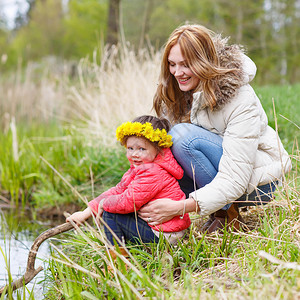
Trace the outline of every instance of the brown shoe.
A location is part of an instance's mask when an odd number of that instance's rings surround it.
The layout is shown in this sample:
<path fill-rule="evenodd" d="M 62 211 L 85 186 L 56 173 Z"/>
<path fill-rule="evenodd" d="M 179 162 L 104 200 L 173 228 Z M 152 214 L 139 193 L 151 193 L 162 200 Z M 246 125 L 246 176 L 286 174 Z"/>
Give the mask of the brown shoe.
<path fill-rule="evenodd" d="M 238 231 L 242 230 L 240 224 L 240 222 L 243 222 L 242 218 L 239 213 L 238 203 L 233 203 L 229 209 L 227 211 L 227 225 L 228 229 L 229 227 L 234 231 Z"/>
<path fill-rule="evenodd" d="M 110 255 L 113 262 L 114 264 L 118 256 L 117 251 L 119 254 L 119 256 L 124 256 L 127 260 L 129 257 L 128 250 L 122 247 L 117 248 L 119 249 L 114 248 L 110 249 L 109 252 L 108 254 L 107 252 L 108 259 Z M 107 266 L 108 274 L 106 275 L 113 275 L 113 268 L 109 263 Z M 125 267 L 127 271 L 128 267 L 125 263 Z"/>
<path fill-rule="evenodd" d="M 209 218 L 202 226 L 200 230 L 202 231 L 200 232 L 204 232 L 202 233 L 206 232 L 211 225 L 215 220 L 215 214 L 213 213 L 214 214 L 210 214 Z"/>
<path fill-rule="evenodd" d="M 227 215 L 227 211 L 223 210 L 219 210 L 215 212 L 214 216 L 214 220 L 208 228 L 207 231 L 208 234 L 210 234 L 216 231 L 220 231 L 224 230 L 225 225 L 226 223 Z"/>
<path fill-rule="evenodd" d="M 216 231 L 222 231 L 225 229 L 225 225 L 227 230 L 230 229 L 234 231 L 238 231 L 242 230 L 242 226 L 240 226 L 241 221 L 243 224 L 243 220 L 239 213 L 238 205 L 237 203 L 233 203 L 228 210 L 218 210 L 214 215 L 215 219 L 207 229 L 207 233 L 212 233 Z"/>

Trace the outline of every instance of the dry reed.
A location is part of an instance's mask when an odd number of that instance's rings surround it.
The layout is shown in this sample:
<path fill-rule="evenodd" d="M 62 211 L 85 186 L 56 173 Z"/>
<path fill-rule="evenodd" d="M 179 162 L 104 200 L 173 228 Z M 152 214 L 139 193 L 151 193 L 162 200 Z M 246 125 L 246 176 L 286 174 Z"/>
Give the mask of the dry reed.
<path fill-rule="evenodd" d="M 78 63 L 64 63 L 54 59 L 45 59 L 41 64 L 29 63 L 23 72 L 20 68 L 9 77 L 1 80 L 0 89 L 1 97 L 0 104 L 1 118 L 2 122 L 1 127 L 7 130 L 12 119 L 15 118 L 17 124 L 24 121 L 27 125 L 34 121 L 41 122 L 48 122 L 52 120 L 57 120 L 74 124 L 78 129 L 79 123 L 82 131 L 100 138 L 105 145 L 110 142 L 117 126 L 122 122 L 130 120 L 139 115 L 146 114 L 152 114 L 152 100 L 155 91 L 159 73 L 160 53 L 143 50 L 136 53 L 127 47 L 103 48 L 100 63 L 98 61 L 98 53 L 94 52 L 93 60 L 83 59 Z"/>

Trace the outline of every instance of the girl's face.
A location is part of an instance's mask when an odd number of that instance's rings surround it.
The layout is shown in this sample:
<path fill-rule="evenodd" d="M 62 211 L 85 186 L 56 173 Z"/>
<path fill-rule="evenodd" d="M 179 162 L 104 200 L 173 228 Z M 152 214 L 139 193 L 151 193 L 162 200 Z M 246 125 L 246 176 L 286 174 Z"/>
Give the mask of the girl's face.
<path fill-rule="evenodd" d="M 146 139 L 142 137 L 132 136 L 128 137 L 126 144 L 127 151 L 126 155 L 129 161 L 132 165 L 137 166 L 146 163 L 153 162 L 156 157 L 158 153 L 158 150 Z"/>
<path fill-rule="evenodd" d="M 191 91 L 195 89 L 198 85 L 200 80 L 196 76 L 187 65 L 185 60 L 181 52 L 180 46 L 177 42 L 171 49 L 168 57 L 169 67 L 170 73 L 174 76 L 178 83 L 180 90 L 185 91 Z"/>

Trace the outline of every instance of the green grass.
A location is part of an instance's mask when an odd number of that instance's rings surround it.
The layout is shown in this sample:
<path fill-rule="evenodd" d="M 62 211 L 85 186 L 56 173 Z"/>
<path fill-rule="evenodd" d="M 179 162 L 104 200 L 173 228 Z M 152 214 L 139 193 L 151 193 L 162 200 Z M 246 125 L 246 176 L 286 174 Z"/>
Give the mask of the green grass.
<path fill-rule="evenodd" d="M 300 295 L 300 257 L 299 188 L 299 149 L 294 146 L 299 137 L 299 128 L 291 122 L 297 123 L 300 115 L 297 101 L 300 85 L 291 87 L 265 87 L 256 89 L 269 118 L 269 124 L 275 128 L 272 98 L 274 98 L 279 133 L 287 150 L 293 153 L 293 172 L 287 176 L 283 186 L 278 189 L 275 201 L 263 207 L 253 208 L 242 214 L 251 230 L 244 233 L 232 233 L 228 232 L 223 235 L 206 236 L 199 234 L 200 220 L 193 214 L 193 225 L 188 236 L 176 246 L 171 246 L 161 240 L 157 245 L 128 246 L 131 256 L 127 263 L 129 267 L 125 268 L 124 261 L 117 260 L 115 264 L 117 272 L 114 276 L 106 274 L 107 265 L 112 264 L 105 259 L 105 244 L 98 230 L 89 227 L 78 235 L 71 235 L 63 245 L 64 252 L 54 251 L 50 266 L 50 283 L 56 282 L 49 293 L 49 298 L 67 299 L 71 298 L 82 299 L 143 299 L 256 299 L 260 298 L 271 299 L 297 299 Z M 285 116 L 289 121 L 279 115 Z"/>
<path fill-rule="evenodd" d="M 70 129 L 57 126 L 56 124 L 50 125 L 44 125 L 31 126 L 30 128 L 19 126 L 17 130 L 17 141 L 13 136 L 12 132 L 0 133 L 0 173 L 1 179 L 0 184 L 1 194 L 5 196 L 11 203 L 18 207 L 27 205 L 34 206 L 38 208 L 47 207 L 51 207 L 71 203 L 83 204 L 70 190 L 64 182 L 44 161 L 48 162 L 59 173 L 77 190 L 84 196 L 91 198 L 93 194 L 98 194 L 112 185 L 119 181 L 124 172 L 127 168 L 127 163 L 120 147 L 114 147 L 110 149 L 99 147 L 98 143 L 91 145 L 84 135 L 79 132 L 72 133 Z M 14 152 L 13 147 L 17 148 Z M 91 182 L 93 182 L 93 190 Z"/>
<path fill-rule="evenodd" d="M 296 84 L 298 85 L 276 86 L 255 87 L 255 90 L 265 110 L 269 120 L 269 125 L 275 129 L 275 121 L 277 121 L 278 132 L 281 139 L 285 147 L 291 154 L 294 148 L 294 144 L 295 140 L 299 140 L 300 134 L 300 109 L 299 100 L 300 88 L 300 84 Z M 276 119 L 274 113 L 274 107 L 275 105 Z M 274 100 L 274 106 L 272 105 Z"/>

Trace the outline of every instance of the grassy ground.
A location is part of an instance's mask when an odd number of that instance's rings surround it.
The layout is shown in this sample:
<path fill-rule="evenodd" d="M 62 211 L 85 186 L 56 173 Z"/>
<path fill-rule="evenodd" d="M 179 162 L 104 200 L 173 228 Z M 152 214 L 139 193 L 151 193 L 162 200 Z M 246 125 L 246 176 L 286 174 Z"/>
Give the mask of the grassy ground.
<path fill-rule="evenodd" d="M 48 299 L 130 299 L 135 298 L 162 299 L 255 299 L 263 297 L 269 299 L 293 299 L 300 297 L 299 214 L 299 150 L 298 146 L 300 108 L 298 104 L 300 85 L 255 87 L 269 118 L 270 125 L 277 128 L 284 145 L 292 156 L 294 169 L 277 192 L 275 201 L 268 205 L 242 212 L 250 231 L 242 233 L 226 233 L 222 235 L 204 236 L 199 233 L 199 227 L 203 221 L 194 215 L 189 235 L 177 246 L 170 246 L 162 241 L 158 245 L 128 246 L 130 260 L 117 259 L 114 275 L 107 275 L 107 266 L 112 264 L 105 255 L 107 247 L 103 239 L 102 229 L 95 226 L 84 228 L 77 234 L 65 235 L 61 241 L 64 251 L 53 246 L 53 257 L 50 262 Z M 6 78 L 0 78 L 0 108 L 2 112 L 0 140 L 0 200 L 18 206 L 32 206 L 33 215 L 40 215 L 41 209 L 57 207 L 76 203 L 80 207 L 85 207 L 83 199 L 89 200 L 117 182 L 128 166 L 123 150 L 114 139 L 115 128 L 122 122 L 141 114 L 151 113 L 151 105 L 159 68 L 159 55 L 142 52 L 137 57 L 127 49 L 119 53 L 107 52 L 100 66 L 83 60 L 78 66 L 75 77 L 70 77 L 67 68 L 55 68 L 53 64 L 41 69 L 33 65 Z M 276 112 L 274 116 L 273 98 Z"/>
<path fill-rule="evenodd" d="M 104 243 L 102 230 L 95 227 L 84 227 L 75 235 L 71 235 L 62 240 L 63 250 L 54 249 L 53 257 L 50 268 L 49 283 L 56 283 L 49 293 L 49 298 L 68 299 L 196 299 L 257 299 L 261 298 L 270 299 L 298 299 L 300 295 L 300 288 L 299 281 L 300 271 L 299 244 L 300 240 L 299 205 L 299 191 L 296 186 L 288 186 L 289 199 L 283 187 L 277 194 L 277 199 L 270 204 L 263 207 L 250 208 L 242 213 L 249 230 L 246 232 L 218 234 L 206 236 L 199 233 L 199 228 L 202 221 L 196 215 L 192 215 L 193 223 L 188 236 L 176 246 L 170 246 L 162 240 L 156 245 L 128 246 L 129 258 L 120 258 L 113 264 L 105 254 L 108 246 Z M 114 268 L 111 275 L 107 270 L 108 266 Z"/>

